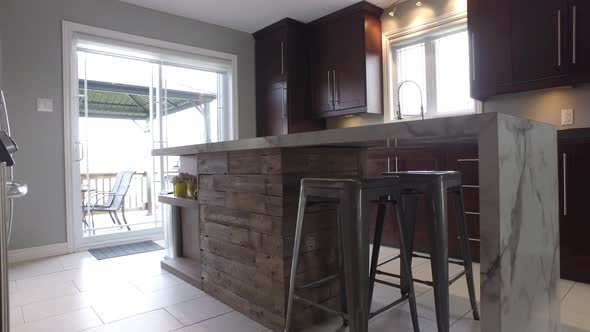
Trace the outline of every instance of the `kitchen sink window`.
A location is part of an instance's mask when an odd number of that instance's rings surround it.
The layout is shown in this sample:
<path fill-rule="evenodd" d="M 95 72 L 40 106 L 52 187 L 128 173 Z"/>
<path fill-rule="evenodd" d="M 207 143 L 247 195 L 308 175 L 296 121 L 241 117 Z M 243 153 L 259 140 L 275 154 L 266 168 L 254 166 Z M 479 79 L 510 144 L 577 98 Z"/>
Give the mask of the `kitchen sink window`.
<path fill-rule="evenodd" d="M 477 109 L 475 101 L 470 98 L 469 61 L 469 44 L 467 30 L 463 28 L 459 30 L 440 32 L 403 42 L 392 40 L 391 49 L 392 66 L 390 67 L 392 92 L 392 105 L 391 120 L 399 118 L 399 108 L 401 107 L 402 118 L 408 119 L 421 117 L 421 107 L 422 105 L 425 117 L 432 117 L 463 113 L 473 113 Z"/>

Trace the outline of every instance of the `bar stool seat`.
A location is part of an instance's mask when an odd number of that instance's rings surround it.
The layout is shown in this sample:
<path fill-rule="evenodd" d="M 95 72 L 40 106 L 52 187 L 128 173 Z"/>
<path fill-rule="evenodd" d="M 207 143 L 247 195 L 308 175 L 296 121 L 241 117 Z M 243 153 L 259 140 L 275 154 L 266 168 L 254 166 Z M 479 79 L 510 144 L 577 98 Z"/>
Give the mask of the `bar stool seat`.
<path fill-rule="evenodd" d="M 373 289 L 375 282 L 379 282 L 377 274 L 400 278 L 400 286 L 403 295 L 407 290 L 408 280 L 432 286 L 434 293 L 438 332 L 449 332 L 449 285 L 466 276 L 468 290 L 474 319 L 479 320 L 479 310 L 476 302 L 472 262 L 467 233 L 467 226 L 465 221 L 461 174 L 454 171 L 413 171 L 405 172 L 384 173 L 384 175 L 398 178 L 401 197 L 397 202 L 402 204 L 402 216 L 397 219 L 402 225 L 404 232 L 400 232 L 400 238 L 405 237 L 404 241 L 400 241 L 400 248 L 403 242 L 409 255 L 408 260 L 411 266 L 412 257 L 430 259 L 433 278 L 433 282 L 415 279 L 407 274 L 406 264 L 402 264 L 400 275 L 380 271 L 378 267 L 400 258 L 403 254 L 378 264 L 371 264 L 370 273 L 370 289 Z M 431 248 L 430 256 L 422 255 L 413 253 L 413 245 L 415 229 L 418 195 L 424 195 L 427 207 L 428 225 Z M 449 260 L 448 251 L 447 193 L 456 195 L 454 200 L 457 213 L 457 221 L 463 261 Z M 378 257 L 380 248 L 384 219 L 385 202 L 380 202 L 377 216 L 377 220 L 372 257 Z M 449 279 L 448 263 L 463 265 L 465 270 Z"/>
<path fill-rule="evenodd" d="M 372 201 L 386 198 L 401 199 L 398 183 L 398 176 L 388 176 L 362 181 L 351 179 L 326 179 L 308 178 L 302 179 L 300 193 L 290 278 L 285 331 L 290 331 L 293 309 L 293 301 L 296 300 L 320 309 L 343 316 L 345 326 L 348 322 L 351 332 L 368 332 L 368 319 L 404 301 L 409 302 L 412 319 L 415 332 L 419 332 L 418 320 L 414 290 L 411 282 L 402 298 L 375 312 L 370 313 L 369 279 L 368 256 L 369 251 L 368 218 L 369 207 Z M 305 211 L 308 202 L 315 200 L 333 199 L 338 205 L 338 231 L 339 273 L 303 285 L 295 285 L 304 219 Z M 299 295 L 298 291 L 322 286 L 336 279 L 340 279 L 341 305 L 341 312 L 330 308 Z M 406 265 L 408 279 L 412 277 L 408 256 L 405 252 L 405 245 L 402 245 L 402 264 Z M 406 231 L 400 222 L 399 229 L 401 235 Z M 402 209 L 396 209 L 398 216 L 402 217 Z M 404 243 L 405 236 L 400 240 Z"/>

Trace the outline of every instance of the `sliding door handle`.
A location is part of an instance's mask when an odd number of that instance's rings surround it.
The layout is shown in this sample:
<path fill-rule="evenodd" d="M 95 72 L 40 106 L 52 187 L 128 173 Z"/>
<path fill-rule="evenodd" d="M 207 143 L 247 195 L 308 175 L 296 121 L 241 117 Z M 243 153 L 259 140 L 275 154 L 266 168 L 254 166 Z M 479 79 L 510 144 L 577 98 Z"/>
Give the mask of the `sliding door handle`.
<path fill-rule="evenodd" d="M 75 144 L 79 146 L 78 153 L 79 159 L 76 159 L 75 162 L 80 162 L 85 159 L 84 146 L 81 142 L 75 142 Z"/>

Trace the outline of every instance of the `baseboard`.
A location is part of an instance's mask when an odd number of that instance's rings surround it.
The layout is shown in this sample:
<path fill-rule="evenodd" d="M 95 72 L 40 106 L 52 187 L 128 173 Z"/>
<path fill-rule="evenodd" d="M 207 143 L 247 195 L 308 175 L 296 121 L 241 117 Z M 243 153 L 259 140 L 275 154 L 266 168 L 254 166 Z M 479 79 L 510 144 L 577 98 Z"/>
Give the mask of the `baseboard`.
<path fill-rule="evenodd" d="M 8 259 L 9 263 L 14 263 L 33 260 L 49 257 L 64 255 L 68 253 L 68 247 L 67 243 L 60 243 L 56 244 L 50 245 L 14 250 L 8 250 Z"/>

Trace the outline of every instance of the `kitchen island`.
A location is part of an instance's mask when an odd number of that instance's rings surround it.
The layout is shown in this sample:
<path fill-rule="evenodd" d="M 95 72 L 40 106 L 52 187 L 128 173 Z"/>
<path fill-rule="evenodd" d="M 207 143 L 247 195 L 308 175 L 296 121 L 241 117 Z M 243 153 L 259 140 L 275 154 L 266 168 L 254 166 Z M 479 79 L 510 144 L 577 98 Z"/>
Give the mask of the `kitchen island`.
<path fill-rule="evenodd" d="M 277 332 L 283 328 L 298 195 L 298 185 L 301 177 L 367 177 L 367 148 L 389 146 L 432 146 L 450 144 L 477 143 L 479 156 L 481 293 L 482 332 L 532 331 L 539 332 L 558 331 L 560 327 L 559 290 L 559 232 L 558 213 L 557 132 L 553 126 L 499 113 L 480 114 L 376 125 L 161 149 L 152 151 L 154 156 L 181 156 L 180 170 L 199 176 L 199 216 L 195 220 L 198 224 L 200 253 L 198 270 L 202 279 L 198 281 L 204 291 Z M 298 279 L 304 282 L 330 273 L 336 266 L 334 207 L 329 204 L 318 204 L 308 208 Z M 308 295 L 329 305 L 338 302 L 338 286 L 313 291 Z M 297 322 L 308 322 L 322 317 L 315 311 L 301 305 L 297 310 Z"/>

